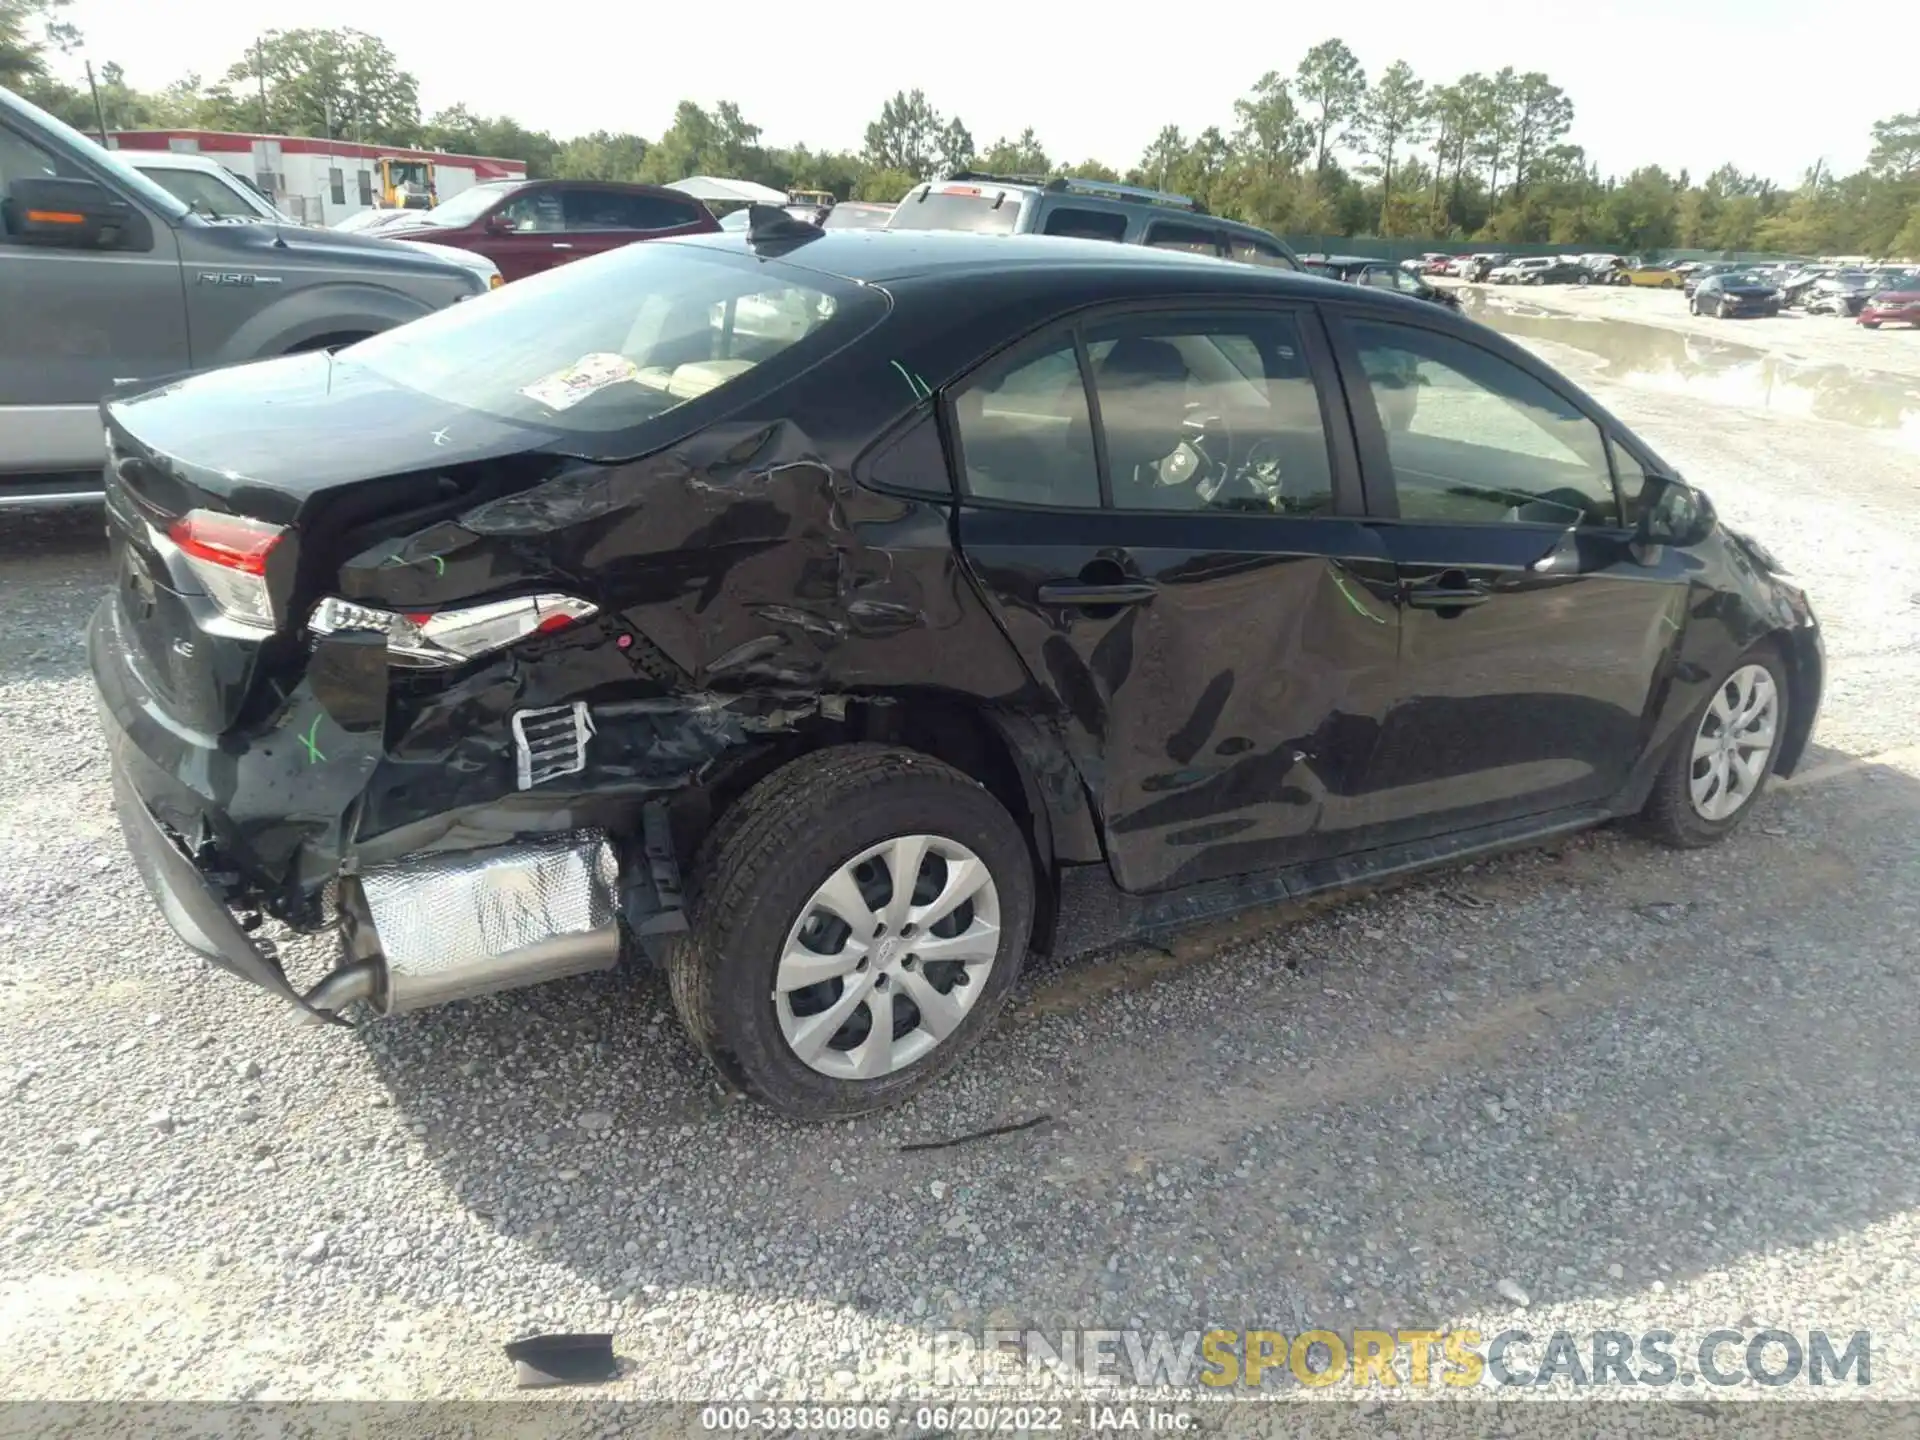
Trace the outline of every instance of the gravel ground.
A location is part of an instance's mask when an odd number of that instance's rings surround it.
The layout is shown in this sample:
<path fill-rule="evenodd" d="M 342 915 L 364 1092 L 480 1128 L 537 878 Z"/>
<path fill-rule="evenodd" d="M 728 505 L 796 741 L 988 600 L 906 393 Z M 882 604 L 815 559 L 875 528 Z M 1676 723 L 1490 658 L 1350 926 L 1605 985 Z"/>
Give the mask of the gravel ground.
<path fill-rule="evenodd" d="M 501 1342 L 536 1328 L 614 1329 L 625 1369 L 608 1395 L 753 1399 L 929 1394 L 912 1367 L 939 1326 L 1508 1328 L 1872 1330 L 1872 1397 L 1914 1397 L 1920 1261 L 1920 1015 L 1912 1001 L 1920 922 L 1920 532 L 1912 456 L 1884 432 L 1726 408 L 1597 379 L 1594 388 L 1802 575 L 1826 621 L 1832 675 L 1815 756 L 1724 848 L 1680 855 L 1607 831 L 1300 914 L 1275 912 L 1106 964 L 1051 965 L 1026 977 L 1012 1012 L 960 1073 L 900 1112 L 828 1129 L 799 1129 L 718 1096 L 650 975 L 603 976 L 461 1005 L 353 1033 L 297 1027 L 286 1009 L 188 957 L 142 893 L 112 825 L 80 634 L 105 574 L 97 517 L 7 520 L 0 547 L 0 1199 L 0 1398 L 479 1398 L 512 1393 Z M 931 1152 L 900 1148 L 1040 1116 L 1023 1132 Z M 1588 352 L 1540 343 L 1583 378 L 1598 373 Z M 1071 1393 L 1043 1372 L 1030 1393 Z"/>

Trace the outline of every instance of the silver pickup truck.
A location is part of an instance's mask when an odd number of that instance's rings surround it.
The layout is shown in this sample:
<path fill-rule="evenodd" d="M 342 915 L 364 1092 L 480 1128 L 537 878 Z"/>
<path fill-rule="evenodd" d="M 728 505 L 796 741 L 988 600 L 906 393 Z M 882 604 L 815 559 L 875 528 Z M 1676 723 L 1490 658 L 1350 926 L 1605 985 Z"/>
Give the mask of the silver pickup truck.
<path fill-rule="evenodd" d="M 98 500 L 103 452 L 98 403 L 107 392 L 140 382 L 276 355 L 349 343 L 486 290 L 488 279 L 469 265 L 367 236 L 294 226 L 223 223 L 200 216 L 172 194 L 71 128 L 0 87 L 0 508 Z"/>

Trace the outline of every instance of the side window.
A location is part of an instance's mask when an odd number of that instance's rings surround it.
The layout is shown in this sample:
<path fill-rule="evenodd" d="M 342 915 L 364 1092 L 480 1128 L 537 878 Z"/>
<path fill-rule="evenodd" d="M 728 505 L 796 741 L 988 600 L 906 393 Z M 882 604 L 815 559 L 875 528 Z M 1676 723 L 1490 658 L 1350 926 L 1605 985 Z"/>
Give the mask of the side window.
<path fill-rule="evenodd" d="M 951 499 L 952 484 L 934 415 L 926 409 L 903 433 L 887 441 L 855 466 L 856 478 L 864 483 L 891 490 L 913 492 Z"/>
<path fill-rule="evenodd" d="M 1476 345 L 1423 328 L 1356 319 L 1350 323 L 1393 468 L 1401 515 L 1411 520 L 1614 526 L 1620 521 L 1604 437 L 1597 424 L 1524 370 Z"/>
<path fill-rule="evenodd" d="M 541 189 L 516 195 L 496 213 L 511 224 L 516 233 L 556 233 L 565 229 L 560 197 L 554 190 Z"/>
<path fill-rule="evenodd" d="M 1172 222 L 1156 221 L 1148 229 L 1145 244 L 1151 247 L 1220 257 L 1222 249 L 1217 232 L 1202 227 Z"/>
<path fill-rule="evenodd" d="M 660 197 L 587 187 L 575 187 L 564 193 L 563 210 L 567 230 L 609 230 L 642 231 L 673 229 L 688 224 L 696 217 L 690 207 Z"/>
<path fill-rule="evenodd" d="M 1370 266 L 1364 273 L 1364 283 L 1370 287 L 1396 291 L 1401 288 L 1398 283 L 1396 271 L 1380 266 Z"/>
<path fill-rule="evenodd" d="M 1127 223 L 1125 216 L 1117 213 L 1060 205 L 1046 216 L 1043 232 L 1048 235 L 1102 240 L 1118 242 L 1124 239 Z"/>
<path fill-rule="evenodd" d="M 992 363 L 966 384 L 953 399 L 953 417 L 967 493 L 978 499 L 1041 506 L 1091 509 L 1100 506 L 1100 489 L 1087 396 L 1072 340 L 1064 338 L 1039 356 L 1026 350 Z"/>
<path fill-rule="evenodd" d="M 1331 468 L 1319 397 L 1296 322 L 1287 314 L 1224 318 L 1138 317 L 1090 328 L 1086 335 L 1109 470 L 1113 507 L 1122 510 L 1183 511 L 1226 510 L 1295 515 L 1327 514 L 1332 508 Z"/>
<path fill-rule="evenodd" d="M 1298 269 L 1278 247 L 1255 239 L 1234 234 L 1228 234 L 1229 258 L 1236 261 L 1292 270 Z"/>

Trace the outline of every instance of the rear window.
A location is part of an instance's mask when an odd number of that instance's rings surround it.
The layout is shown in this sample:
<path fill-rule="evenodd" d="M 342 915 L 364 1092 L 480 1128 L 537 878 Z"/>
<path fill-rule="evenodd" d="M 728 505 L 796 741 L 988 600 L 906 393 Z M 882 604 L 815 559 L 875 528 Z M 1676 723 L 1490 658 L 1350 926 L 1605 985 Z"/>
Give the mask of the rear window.
<path fill-rule="evenodd" d="M 989 234 L 1013 234 L 1020 218 L 1021 200 L 1019 194 L 996 190 L 950 190 L 911 194 L 897 206 L 887 225 L 890 230 L 942 230 Z"/>
<path fill-rule="evenodd" d="M 338 357 L 405 388 L 490 417 L 573 435 L 605 436 L 646 424 L 684 405 L 741 384 L 763 368 L 787 378 L 875 323 L 887 313 L 884 297 L 861 286 L 743 254 L 663 241 L 626 247 L 521 281 L 347 347 Z"/>

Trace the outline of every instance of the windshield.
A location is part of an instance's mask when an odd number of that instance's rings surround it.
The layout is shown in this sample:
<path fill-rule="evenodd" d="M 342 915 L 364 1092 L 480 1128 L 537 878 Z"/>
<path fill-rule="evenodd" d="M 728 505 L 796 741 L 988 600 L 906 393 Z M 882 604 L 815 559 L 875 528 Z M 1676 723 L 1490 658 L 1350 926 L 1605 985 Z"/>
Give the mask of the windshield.
<path fill-rule="evenodd" d="M 169 219 L 179 219 L 187 213 L 187 208 L 179 199 L 91 139 L 30 103 L 15 97 L 14 103 L 46 131 L 78 150 L 86 161 L 109 176 L 112 180 Z"/>
<path fill-rule="evenodd" d="M 208 218 L 276 222 L 283 219 L 263 200 L 255 196 L 237 182 L 228 182 L 211 172 L 172 166 L 143 166 L 135 166 L 197 213 Z"/>
<path fill-rule="evenodd" d="M 568 435 L 603 435 L 645 424 L 684 404 L 739 382 L 757 367 L 788 352 L 824 354 L 886 314 L 884 297 L 857 285 L 749 255 L 669 242 L 628 246 L 533 277 L 350 346 L 338 356 L 406 389 L 504 421 L 536 425 Z"/>
<path fill-rule="evenodd" d="M 1019 194 L 996 190 L 984 193 L 976 189 L 912 193 L 898 205 L 885 226 L 891 230 L 941 230 L 988 234 L 1010 234 L 1015 232 L 1021 209 Z"/>
<path fill-rule="evenodd" d="M 476 221 L 495 204 L 521 187 L 521 182 L 493 182 L 474 186 L 432 209 L 412 215 L 409 219 L 424 224 L 444 228 L 462 228 Z"/>

